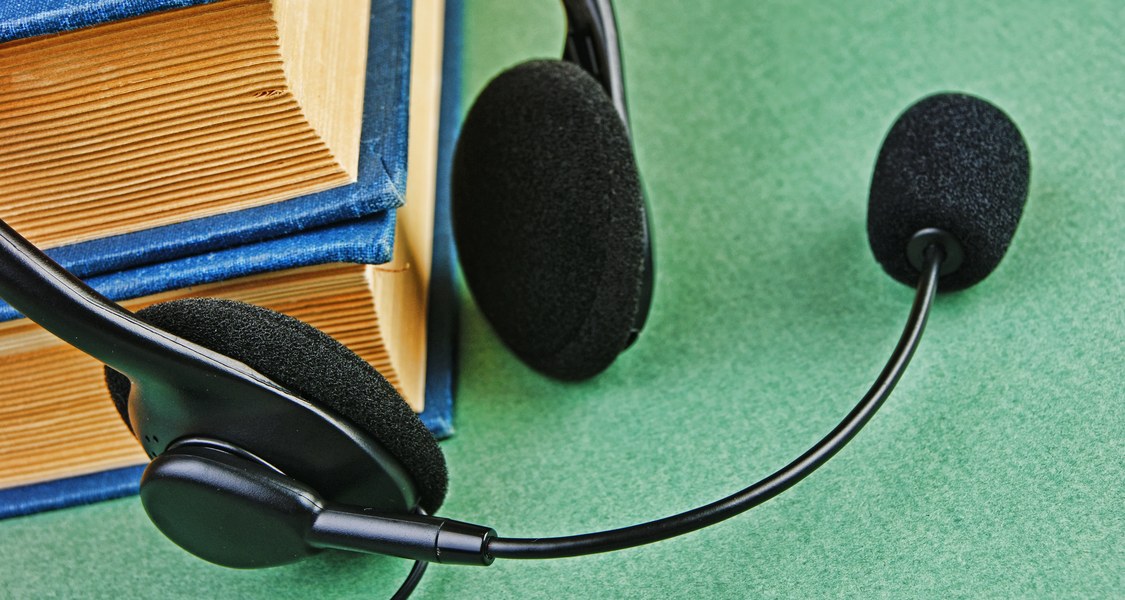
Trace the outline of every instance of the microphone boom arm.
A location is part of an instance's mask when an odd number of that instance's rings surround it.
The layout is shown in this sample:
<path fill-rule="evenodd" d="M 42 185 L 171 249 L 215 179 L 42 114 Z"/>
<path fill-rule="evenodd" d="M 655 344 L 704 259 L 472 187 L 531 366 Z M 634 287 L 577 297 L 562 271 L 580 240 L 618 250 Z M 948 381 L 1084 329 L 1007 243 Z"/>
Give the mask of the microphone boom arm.
<path fill-rule="evenodd" d="M 930 245 L 924 252 L 924 264 L 911 310 L 899 341 L 881 373 L 865 395 L 845 418 L 826 436 L 795 460 L 749 487 L 707 505 L 678 514 L 649 522 L 608 531 L 554 538 L 509 538 L 495 537 L 488 540 L 487 551 L 492 558 L 539 559 L 573 557 L 619 550 L 660 541 L 694 531 L 736 516 L 769 500 L 797 483 L 824 464 L 849 442 L 874 415 L 888 397 L 901 377 L 920 342 L 936 292 L 944 251 L 937 245 Z"/>

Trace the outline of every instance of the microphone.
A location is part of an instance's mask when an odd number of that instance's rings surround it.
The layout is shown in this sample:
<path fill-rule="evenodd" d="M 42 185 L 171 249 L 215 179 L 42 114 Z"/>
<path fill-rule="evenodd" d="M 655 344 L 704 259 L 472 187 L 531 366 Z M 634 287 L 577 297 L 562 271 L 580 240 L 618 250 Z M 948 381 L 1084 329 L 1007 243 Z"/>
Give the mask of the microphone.
<path fill-rule="evenodd" d="M 1017 127 L 1003 111 L 983 99 L 959 93 L 944 93 L 926 97 L 904 111 L 887 134 L 877 159 L 870 189 L 868 217 L 868 237 L 873 254 L 885 271 L 898 281 L 914 287 L 922 268 L 922 250 L 931 243 L 938 243 L 946 254 L 939 289 L 946 292 L 969 288 L 990 274 L 1001 261 L 1015 232 L 1026 201 L 1030 169 L 1027 145 Z"/>

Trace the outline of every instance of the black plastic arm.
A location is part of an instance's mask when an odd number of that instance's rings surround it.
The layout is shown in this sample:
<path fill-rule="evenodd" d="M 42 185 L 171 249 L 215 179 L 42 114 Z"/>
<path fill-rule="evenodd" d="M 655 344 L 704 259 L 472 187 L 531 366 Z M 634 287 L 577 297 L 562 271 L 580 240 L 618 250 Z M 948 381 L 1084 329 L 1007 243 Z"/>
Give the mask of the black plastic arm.
<path fill-rule="evenodd" d="M 190 373 L 197 370 L 201 359 L 213 353 L 198 347 L 189 347 L 181 340 L 175 340 L 136 318 L 133 314 L 107 299 L 68 272 L 44 254 L 0 219 L 0 296 L 20 312 L 66 342 L 110 366 L 132 377 L 139 373 L 154 370 L 165 372 Z"/>
<path fill-rule="evenodd" d="M 909 317 L 899 341 L 885 367 L 867 393 L 844 419 L 826 436 L 794 461 L 749 487 L 707 505 L 655 521 L 604 532 L 553 538 L 492 538 L 488 545 L 488 553 L 496 558 L 537 559 L 571 557 L 611 551 L 652 543 L 700 529 L 735 516 L 767 501 L 794 485 L 824 464 L 850 441 L 871 418 L 891 393 L 904 371 L 920 341 L 937 288 L 940 268 L 945 255 L 937 245 L 926 248 L 924 266 Z"/>
<path fill-rule="evenodd" d="M 562 0 L 568 18 L 568 33 L 563 53 L 564 60 L 576 63 L 592 75 L 605 88 L 627 128 L 630 128 L 625 92 L 622 59 L 615 16 L 611 0 Z"/>

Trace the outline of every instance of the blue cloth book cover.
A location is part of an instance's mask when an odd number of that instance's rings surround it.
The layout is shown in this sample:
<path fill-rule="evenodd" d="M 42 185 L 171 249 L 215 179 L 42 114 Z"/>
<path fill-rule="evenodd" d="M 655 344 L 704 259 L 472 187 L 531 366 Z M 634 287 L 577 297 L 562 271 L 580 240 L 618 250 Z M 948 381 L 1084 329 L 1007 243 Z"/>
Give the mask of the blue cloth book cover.
<path fill-rule="evenodd" d="M 57 248 L 49 252 L 54 259 L 84 277 L 91 286 L 113 299 L 123 299 L 261 272 L 329 262 L 383 263 L 390 259 L 394 238 L 394 209 L 402 203 L 405 184 L 407 102 L 409 74 L 410 2 L 374 0 L 372 22 L 361 164 L 377 162 L 381 169 L 361 169 L 359 183 L 275 205 Z M 460 107 L 461 1 L 447 0 L 433 256 L 427 329 L 427 363 L 424 423 L 439 438 L 451 436 L 457 323 L 456 268 L 449 218 L 448 178 Z M 142 0 L 134 2 L 103 2 L 95 0 L 37 0 L 0 6 L 0 41 L 85 26 L 152 11 L 202 3 L 208 0 Z M 144 466 L 135 466 L 0 490 L 0 519 L 133 494 Z M 370 58 L 380 52 L 376 46 L 395 43 L 396 64 Z M 0 322 L 20 316 L 0 302 Z M 384 76 L 389 69 L 401 76 Z"/>

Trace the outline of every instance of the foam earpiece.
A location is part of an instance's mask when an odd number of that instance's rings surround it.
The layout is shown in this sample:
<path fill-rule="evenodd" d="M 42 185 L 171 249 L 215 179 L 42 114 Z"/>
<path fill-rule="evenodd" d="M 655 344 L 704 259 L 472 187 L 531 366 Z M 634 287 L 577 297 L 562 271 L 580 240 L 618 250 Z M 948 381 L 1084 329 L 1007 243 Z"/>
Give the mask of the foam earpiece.
<path fill-rule="evenodd" d="M 941 277 L 939 291 L 952 291 L 969 287 L 989 275 L 1003 258 L 1018 225 L 1026 199 L 1030 171 L 1028 149 L 1019 130 L 1004 112 L 986 101 L 969 95 L 946 93 L 923 98 L 904 112 L 889 131 L 878 157 L 870 189 L 868 220 L 869 241 L 875 257 L 889 275 L 910 286 L 917 284 L 918 270 L 911 266 L 906 253 L 909 241 L 920 229 L 935 228 L 949 232 L 961 245 L 963 262 L 957 270 Z"/>
<path fill-rule="evenodd" d="M 447 491 L 448 475 L 444 458 L 434 438 L 389 382 L 368 363 L 331 337 L 303 322 L 283 314 L 240 302 L 202 298 L 179 300 L 151 306 L 138 312 L 139 318 L 166 331 L 241 362 L 309 401 L 336 412 L 368 433 L 399 461 L 417 485 L 423 508 L 432 513 L 442 504 Z M 128 425 L 127 402 L 131 382 L 123 375 L 106 367 L 106 381 L 115 405 Z"/>
<path fill-rule="evenodd" d="M 513 68 L 496 77 L 479 96 L 463 124 L 455 155 L 452 176 L 452 207 L 454 232 L 463 272 L 480 309 L 504 343 L 531 367 L 554 377 L 572 380 L 590 377 L 605 369 L 627 345 L 638 310 L 644 254 L 644 211 L 641 186 L 627 129 L 603 88 L 580 67 L 563 61 L 532 61 Z"/>

